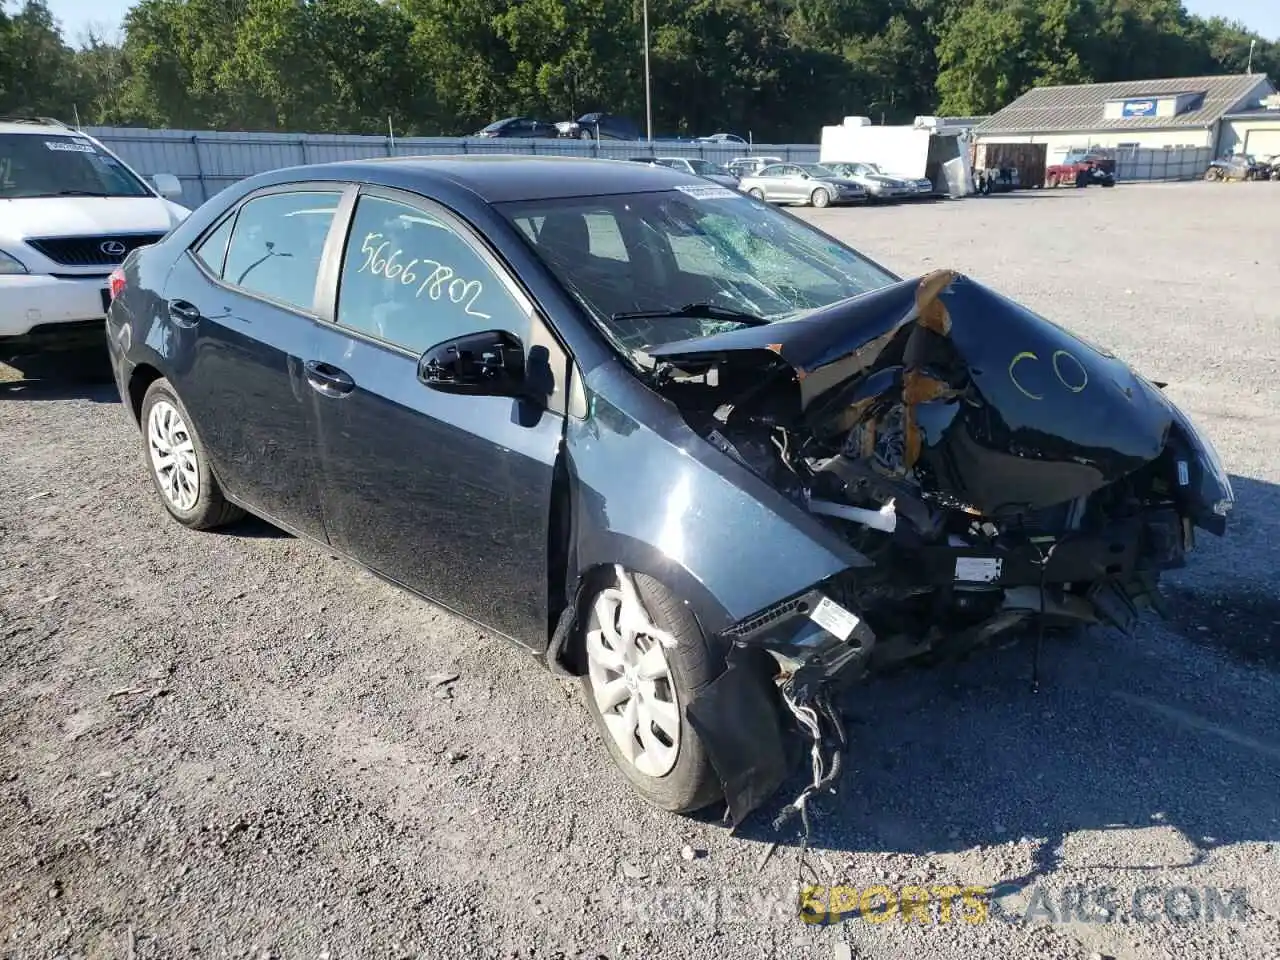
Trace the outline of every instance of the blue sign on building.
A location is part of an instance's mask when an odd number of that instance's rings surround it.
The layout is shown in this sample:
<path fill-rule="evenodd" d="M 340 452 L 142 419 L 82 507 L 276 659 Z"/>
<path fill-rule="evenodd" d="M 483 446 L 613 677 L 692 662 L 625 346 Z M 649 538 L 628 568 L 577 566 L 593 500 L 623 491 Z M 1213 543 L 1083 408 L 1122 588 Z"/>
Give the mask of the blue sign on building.
<path fill-rule="evenodd" d="M 1157 101 L 1153 99 L 1143 99 L 1141 100 L 1125 100 L 1122 104 L 1122 117 L 1152 117 L 1157 115 Z"/>

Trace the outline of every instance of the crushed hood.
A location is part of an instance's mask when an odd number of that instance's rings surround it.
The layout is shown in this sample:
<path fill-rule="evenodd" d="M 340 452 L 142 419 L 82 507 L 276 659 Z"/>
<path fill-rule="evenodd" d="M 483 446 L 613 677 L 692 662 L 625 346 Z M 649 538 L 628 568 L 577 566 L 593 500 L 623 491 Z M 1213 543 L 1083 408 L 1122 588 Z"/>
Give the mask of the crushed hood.
<path fill-rule="evenodd" d="M 799 400 L 793 423 L 813 438 L 837 439 L 859 426 L 874 428 L 878 418 L 896 411 L 904 423 L 904 467 L 928 478 L 928 485 L 991 517 L 1028 511 L 1086 496 L 1161 455 L 1174 415 L 1171 406 L 1158 391 L 1110 353 L 1092 345 L 989 288 L 953 271 L 940 270 L 779 322 L 656 347 L 648 351 L 653 358 L 694 374 L 714 366 L 764 380 L 795 380 Z"/>

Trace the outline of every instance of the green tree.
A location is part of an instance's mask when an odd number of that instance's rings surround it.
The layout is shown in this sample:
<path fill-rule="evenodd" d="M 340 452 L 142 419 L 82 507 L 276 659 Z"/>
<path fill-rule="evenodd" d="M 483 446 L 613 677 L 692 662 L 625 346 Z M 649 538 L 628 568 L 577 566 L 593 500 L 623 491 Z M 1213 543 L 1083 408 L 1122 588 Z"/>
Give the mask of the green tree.
<path fill-rule="evenodd" d="M 219 78 L 220 86 L 236 96 L 241 116 L 253 125 L 324 132 L 381 132 L 387 128 L 388 118 L 403 131 L 420 122 L 423 103 L 411 53 L 412 22 L 400 8 L 372 0 L 249 0 L 244 16 L 236 26 L 233 52 Z"/>
<path fill-rule="evenodd" d="M 994 112 L 1030 88 L 1039 75 L 1038 60 L 1037 11 L 1031 0 L 977 0 L 960 8 L 944 23 L 937 48 L 938 68 L 937 89 L 940 99 L 939 112 L 949 115 L 974 115 Z"/>
<path fill-rule="evenodd" d="M 77 89 L 73 50 L 63 42 L 60 29 L 44 0 L 28 0 L 10 17 L 0 3 L 0 114 L 49 115 L 71 122 L 74 114 Z"/>

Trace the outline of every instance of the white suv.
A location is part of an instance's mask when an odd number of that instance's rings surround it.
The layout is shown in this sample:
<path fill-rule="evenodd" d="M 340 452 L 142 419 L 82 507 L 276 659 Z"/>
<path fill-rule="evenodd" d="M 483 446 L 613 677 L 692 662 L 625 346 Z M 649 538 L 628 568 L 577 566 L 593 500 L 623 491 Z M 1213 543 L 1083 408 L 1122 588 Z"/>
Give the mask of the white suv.
<path fill-rule="evenodd" d="M 154 187 L 96 140 L 53 119 L 0 117 L 0 362 L 21 355 L 103 345 L 110 273 L 133 249 L 157 241 L 190 213 L 172 199 L 181 197 L 181 185 L 173 175 L 157 174 Z"/>

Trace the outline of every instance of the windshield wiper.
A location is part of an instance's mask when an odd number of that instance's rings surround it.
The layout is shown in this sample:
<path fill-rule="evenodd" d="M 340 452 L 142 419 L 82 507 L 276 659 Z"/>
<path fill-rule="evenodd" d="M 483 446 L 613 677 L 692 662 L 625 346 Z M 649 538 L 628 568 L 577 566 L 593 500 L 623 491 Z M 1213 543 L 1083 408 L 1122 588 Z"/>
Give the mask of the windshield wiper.
<path fill-rule="evenodd" d="M 745 326 L 759 326 L 768 325 L 771 321 L 758 315 L 717 306 L 706 302 L 694 302 L 678 308 L 638 311 L 625 311 L 612 314 L 611 319 L 617 321 L 652 319 L 706 319 L 740 323 Z"/>

